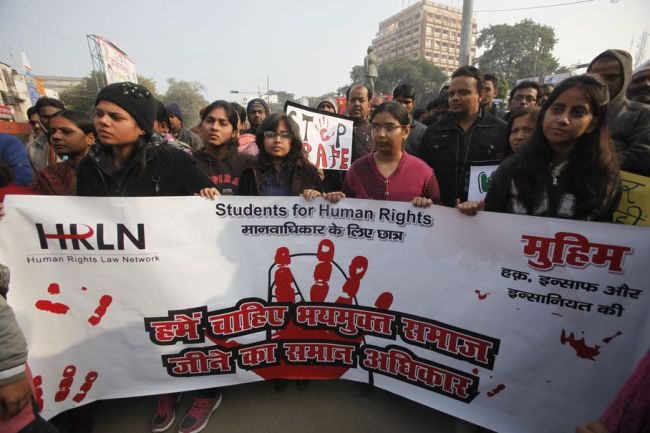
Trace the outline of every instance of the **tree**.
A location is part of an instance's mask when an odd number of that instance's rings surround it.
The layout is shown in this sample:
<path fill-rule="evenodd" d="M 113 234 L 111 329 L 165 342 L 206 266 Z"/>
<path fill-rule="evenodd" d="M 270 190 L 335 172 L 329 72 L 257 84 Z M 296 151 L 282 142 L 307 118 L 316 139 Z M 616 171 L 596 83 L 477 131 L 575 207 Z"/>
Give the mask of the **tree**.
<path fill-rule="evenodd" d="M 375 83 L 375 94 L 392 94 L 393 89 L 400 84 L 406 83 L 411 85 L 415 88 L 417 107 L 424 107 L 427 101 L 437 96 L 437 92 L 446 79 L 446 75 L 436 66 L 424 59 L 414 59 L 406 57 L 399 57 L 391 59 L 380 64 L 378 68 L 379 77 Z M 362 83 L 365 81 L 363 66 L 357 65 L 352 68 L 350 75 L 353 84 Z M 345 86 L 338 89 L 339 94 L 344 94 L 349 86 Z"/>
<path fill-rule="evenodd" d="M 509 85 L 514 86 L 518 78 L 535 77 L 553 72 L 558 66 L 557 59 L 553 57 L 552 52 L 556 42 L 555 32 L 552 27 L 538 24 L 528 18 L 514 25 L 502 24 L 489 26 L 481 32 L 477 41 L 478 47 L 485 47 L 486 51 L 479 57 L 478 62 L 482 71 L 503 74 Z"/>
<path fill-rule="evenodd" d="M 105 76 L 100 72 L 96 71 L 92 71 L 78 84 L 67 89 L 60 94 L 61 101 L 65 104 L 66 108 L 82 112 L 91 115 L 94 110 L 95 102 L 98 92 L 98 85 L 101 90 L 105 85 Z M 138 82 L 143 85 L 157 98 L 155 81 L 151 78 L 138 75 Z"/>
<path fill-rule="evenodd" d="M 202 94 L 206 89 L 200 82 L 190 82 L 181 80 L 177 80 L 173 78 L 167 78 L 168 88 L 165 94 L 161 96 L 162 102 L 166 105 L 173 103 L 177 103 L 181 109 L 184 117 L 184 125 L 188 127 L 198 124 L 200 119 L 199 113 L 201 109 L 208 105 L 208 101 L 204 98 Z"/>
<path fill-rule="evenodd" d="M 140 75 L 137 75 L 138 84 L 142 85 L 148 89 L 156 99 L 160 99 L 160 97 L 157 92 L 156 87 L 156 83 L 154 79 L 152 78 Z"/>
<path fill-rule="evenodd" d="M 96 97 L 98 93 L 98 82 L 100 88 L 103 87 L 104 81 L 104 76 L 99 72 L 93 71 L 81 80 L 82 82 L 65 90 L 60 94 L 60 99 L 65 105 L 67 109 L 79 111 L 90 115 L 93 113 L 95 104 Z"/>
<path fill-rule="evenodd" d="M 406 57 L 397 57 L 384 62 L 379 65 L 378 70 L 379 76 L 375 84 L 375 93 L 380 94 L 392 94 L 394 88 L 399 85 L 405 83 L 414 86 L 416 97 L 416 105 L 419 107 L 425 107 L 427 102 L 436 97 L 439 89 L 446 79 L 446 75 L 436 66 L 424 59 L 414 59 Z"/>

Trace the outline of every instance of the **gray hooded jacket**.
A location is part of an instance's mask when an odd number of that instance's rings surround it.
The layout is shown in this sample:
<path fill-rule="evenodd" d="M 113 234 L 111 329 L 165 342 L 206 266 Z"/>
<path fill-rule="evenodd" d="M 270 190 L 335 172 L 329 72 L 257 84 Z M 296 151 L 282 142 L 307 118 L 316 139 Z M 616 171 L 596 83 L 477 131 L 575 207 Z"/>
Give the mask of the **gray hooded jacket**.
<path fill-rule="evenodd" d="M 610 95 L 610 101 L 608 109 L 608 118 L 611 136 L 617 150 L 622 170 L 650 177 L 650 108 L 643 104 L 629 100 L 625 97 L 625 92 L 632 75 L 632 59 L 629 53 L 622 50 L 615 50 L 611 49 L 600 54 L 589 64 L 588 73 L 592 68 L 594 62 L 603 57 L 613 58 L 620 63 L 623 77 L 623 84 L 621 90 L 615 95 Z"/>

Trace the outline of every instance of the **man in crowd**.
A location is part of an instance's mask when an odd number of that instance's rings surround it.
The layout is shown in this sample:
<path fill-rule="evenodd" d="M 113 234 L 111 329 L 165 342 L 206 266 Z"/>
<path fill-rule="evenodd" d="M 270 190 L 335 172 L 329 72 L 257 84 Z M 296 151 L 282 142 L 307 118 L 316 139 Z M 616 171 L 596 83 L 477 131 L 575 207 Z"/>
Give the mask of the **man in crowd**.
<path fill-rule="evenodd" d="M 35 106 L 31 106 L 27 111 L 27 115 L 29 124 L 32 131 L 32 136 L 34 139 L 40 137 L 44 132 L 39 119 L 37 111 Z"/>
<path fill-rule="evenodd" d="M 393 100 L 394 100 L 402 104 L 409 113 L 411 120 L 411 130 L 406 140 L 405 149 L 410 154 L 416 154 L 420 144 L 422 137 L 426 131 L 426 126 L 414 119 L 412 115 L 413 110 L 416 104 L 416 96 L 414 87 L 406 83 L 397 86 L 393 91 Z"/>
<path fill-rule="evenodd" d="M 249 130 L 245 131 L 245 133 L 252 133 L 254 136 L 258 128 L 270 113 L 268 105 L 264 100 L 260 98 L 256 98 L 248 102 L 246 112 L 249 120 L 250 128 Z"/>
<path fill-rule="evenodd" d="M 547 83 L 540 86 L 540 96 L 538 101 L 538 105 L 543 105 L 549 97 L 555 88 L 555 85 L 551 83 Z"/>
<path fill-rule="evenodd" d="M 383 95 L 374 95 L 370 101 L 370 107 L 369 118 L 371 118 L 376 108 L 388 99 Z"/>
<path fill-rule="evenodd" d="M 29 116 L 30 121 L 38 119 L 42 133 L 26 144 L 26 149 L 30 164 L 34 175 L 47 166 L 57 161 L 57 157 L 49 144 L 49 129 L 50 119 L 57 113 L 65 110 L 64 104 L 55 98 L 41 97 L 37 101 L 34 107 L 36 113 Z"/>
<path fill-rule="evenodd" d="M 372 151 L 371 130 L 369 119 L 370 107 L 370 101 L 373 96 L 371 91 L 364 83 L 351 86 L 346 93 L 347 105 L 347 114 L 354 120 L 352 150 L 352 162 Z"/>
<path fill-rule="evenodd" d="M 195 133 L 190 130 L 185 128 L 183 124 L 183 114 L 178 104 L 176 103 L 171 103 L 166 107 L 169 117 L 169 125 L 172 136 L 177 140 L 190 146 L 194 150 L 198 150 L 203 147 L 203 143 L 200 137 Z"/>
<path fill-rule="evenodd" d="M 455 206 L 458 200 L 467 201 L 470 169 L 473 162 L 491 162 L 498 163 L 498 155 L 506 144 L 506 123 L 492 115 L 480 107 L 484 92 L 482 75 L 476 67 L 465 66 L 458 69 L 453 73 L 449 90 L 449 114 L 428 128 L 422 140 L 418 156 L 433 168 L 440 187 L 442 205 Z"/>
<path fill-rule="evenodd" d="M 622 50 L 606 50 L 595 58 L 588 67 L 588 72 L 598 75 L 608 85 L 610 96 L 610 102 L 608 108 L 608 119 L 611 137 L 616 147 L 622 171 L 623 170 L 650 177 L 650 108 L 638 102 L 628 100 L 624 93 L 632 75 L 632 59 L 630 54 Z"/>
<path fill-rule="evenodd" d="M 484 95 L 482 103 L 482 107 L 488 111 L 491 114 L 495 116 L 499 116 L 498 108 L 494 102 L 494 98 L 496 97 L 498 90 L 498 79 L 495 74 L 485 73 L 484 76 Z"/>
<path fill-rule="evenodd" d="M 501 118 L 506 122 L 508 122 L 510 117 L 510 113 L 520 109 L 536 106 L 540 92 L 539 83 L 532 81 L 522 81 L 513 88 L 510 93 L 510 98 L 508 102 L 510 109 L 510 111 Z"/>
<path fill-rule="evenodd" d="M 650 106 L 650 59 L 635 69 L 627 89 L 626 95 L 629 100 L 645 104 Z"/>
<path fill-rule="evenodd" d="M 427 113 L 427 118 L 422 122 L 426 127 L 430 126 L 434 123 L 446 116 L 449 110 L 448 94 L 447 90 L 442 90 L 437 97 L 429 102 L 426 107 Z"/>

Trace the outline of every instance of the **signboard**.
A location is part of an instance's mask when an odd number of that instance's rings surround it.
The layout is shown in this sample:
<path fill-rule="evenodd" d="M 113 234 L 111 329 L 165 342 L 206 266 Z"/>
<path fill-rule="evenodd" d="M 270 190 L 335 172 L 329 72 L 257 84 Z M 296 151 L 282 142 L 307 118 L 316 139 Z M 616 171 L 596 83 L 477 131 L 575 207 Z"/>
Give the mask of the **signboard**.
<path fill-rule="evenodd" d="M 128 81 L 137 83 L 137 76 L 134 63 L 130 59 L 125 53 L 104 37 L 94 35 L 99 46 L 102 61 L 104 68 L 107 84 Z"/>
<path fill-rule="evenodd" d="M 622 191 L 622 196 L 618 207 L 613 216 L 615 222 L 626 224 L 644 226 L 650 226 L 650 178 L 624 171 L 620 172 Z"/>
<path fill-rule="evenodd" d="M 285 105 L 285 112 L 298 124 L 305 149 L 309 157 L 310 162 L 320 169 L 343 170 L 348 170 L 351 165 L 351 160 L 353 129 L 353 120 L 349 117 L 317 110 L 312 108 L 287 101 Z"/>
<path fill-rule="evenodd" d="M 487 164 L 485 165 L 472 165 L 470 168 L 470 178 L 468 194 L 468 201 L 480 201 L 484 200 L 491 183 L 492 176 L 499 166 L 498 164 Z"/>

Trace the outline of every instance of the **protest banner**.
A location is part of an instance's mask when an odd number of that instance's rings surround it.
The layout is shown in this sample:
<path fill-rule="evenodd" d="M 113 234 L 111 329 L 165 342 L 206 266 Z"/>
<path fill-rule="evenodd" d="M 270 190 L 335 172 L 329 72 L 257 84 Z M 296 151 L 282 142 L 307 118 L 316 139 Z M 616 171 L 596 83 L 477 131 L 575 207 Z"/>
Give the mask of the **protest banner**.
<path fill-rule="evenodd" d="M 473 164 L 470 168 L 470 178 L 468 194 L 468 200 L 473 201 L 477 201 L 484 200 L 491 183 L 492 177 L 499 165 L 491 163 L 487 163 L 485 164 Z"/>
<path fill-rule="evenodd" d="M 349 117 L 317 110 L 288 101 L 285 105 L 285 112 L 298 124 L 305 151 L 308 155 L 310 162 L 320 169 L 343 170 L 348 170 L 352 163 L 351 159 L 353 130 L 353 120 Z"/>
<path fill-rule="evenodd" d="M 625 224 L 644 226 L 650 226 L 650 178 L 624 171 L 620 172 L 622 191 L 621 199 L 618 207 L 614 214 L 614 221 Z"/>
<path fill-rule="evenodd" d="M 488 213 L 471 218 L 445 207 L 417 208 L 405 203 L 345 199 L 334 205 L 319 198 L 311 203 L 300 198 L 224 197 L 211 201 L 195 197 L 153 198 L 102 198 L 11 196 L 6 200 L 6 215 L 0 223 L 0 260 L 11 268 L 9 300 L 29 342 L 36 397 L 46 417 L 92 400 L 174 392 L 277 378 L 346 379 L 365 382 L 490 429 L 505 433 L 566 431 L 600 416 L 650 344 L 650 326 L 647 264 L 650 259 L 650 230 L 640 227 Z"/>

